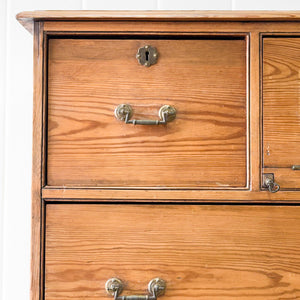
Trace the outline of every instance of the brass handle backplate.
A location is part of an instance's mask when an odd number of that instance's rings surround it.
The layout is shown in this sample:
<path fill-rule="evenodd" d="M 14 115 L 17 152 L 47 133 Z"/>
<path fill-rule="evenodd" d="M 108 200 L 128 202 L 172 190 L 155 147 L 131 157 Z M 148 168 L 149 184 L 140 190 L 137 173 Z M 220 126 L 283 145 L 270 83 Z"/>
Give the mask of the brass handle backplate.
<path fill-rule="evenodd" d="M 157 298 L 158 297 L 163 295 L 165 291 L 166 287 L 166 282 L 163 280 L 159 278 L 155 278 L 150 281 L 148 285 L 148 287 L 149 295 L 138 295 L 120 296 L 123 290 L 124 286 L 123 282 L 120 279 L 116 278 L 111 278 L 106 282 L 105 287 L 107 294 L 114 297 L 114 300 L 156 300 Z"/>
<path fill-rule="evenodd" d="M 271 173 L 265 174 L 267 173 L 263 174 L 263 188 L 266 188 L 270 191 L 268 192 L 274 193 L 278 192 L 280 189 L 280 188 L 279 184 L 275 182 L 274 175 L 275 174 Z"/>
<path fill-rule="evenodd" d="M 160 119 L 161 120 L 134 120 L 136 119 L 131 120 L 132 114 L 133 116 L 133 111 L 132 107 L 128 104 L 121 104 L 116 107 L 115 112 L 115 117 L 119 120 L 123 121 L 127 124 L 140 125 L 154 125 L 167 124 L 167 122 L 169 122 L 173 121 L 176 117 L 176 110 L 173 106 L 169 105 L 163 105 L 160 109 L 158 114 Z"/>

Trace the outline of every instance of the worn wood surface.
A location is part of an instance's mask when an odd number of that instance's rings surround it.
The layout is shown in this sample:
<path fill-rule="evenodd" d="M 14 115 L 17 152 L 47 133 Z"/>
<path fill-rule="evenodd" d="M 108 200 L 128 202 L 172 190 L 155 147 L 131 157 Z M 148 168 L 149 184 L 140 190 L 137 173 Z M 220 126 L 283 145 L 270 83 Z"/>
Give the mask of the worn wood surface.
<path fill-rule="evenodd" d="M 133 201 L 137 202 L 141 201 L 160 202 L 189 202 L 189 201 L 201 203 L 213 202 L 218 203 L 249 203 L 247 204 L 256 203 L 300 203 L 300 190 L 282 190 L 276 193 L 271 193 L 265 189 L 256 192 L 249 190 L 226 190 L 222 189 L 216 190 L 197 190 L 193 189 L 175 190 L 143 189 L 121 189 L 85 188 L 75 188 L 47 187 L 42 190 L 42 197 L 48 199 L 54 198 L 58 201 L 62 199 L 70 201 L 81 201 L 86 198 L 95 200 L 101 202 L 109 201 L 113 202 L 124 201 L 128 202 Z M 272 169 L 267 169 L 267 171 L 272 173 Z"/>
<path fill-rule="evenodd" d="M 278 34 L 280 32 L 284 33 L 284 35 L 295 35 L 295 32 L 299 32 L 299 22 L 295 21 L 287 22 L 268 22 L 264 21 L 250 22 L 244 22 L 240 21 L 236 22 L 214 22 L 210 21 L 200 22 L 195 21 L 181 22 L 174 22 L 166 20 L 162 22 L 152 21 L 144 21 L 140 20 L 130 21 L 123 20 L 117 21 L 90 21 L 86 22 L 66 21 L 45 21 L 44 26 L 44 30 L 48 32 L 54 32 L 57 34 L 62 34 L 67 32 L 71 32 L 78 35 L 87 34 L 91 34 L 92 32 L 111 33 L 129 32 L 133 34 L 145 32 L 151 34 L 159 32 L 163 34 L 175 32 L 180 34 L 185 33 L 209 33 L 213 35 L 223 33 L 242 33 L 246 34 L 250 32 L 268 33 L 268 35 Z"/>
<path fill-rule="evenodd" d="M 277 176 L 277 170 L 281 174 L 285 173 L 287 175 L 277 180 L 282 187 L 291 188 L 300 188 L 300 171 L 295 171 L 291 170 L 291 165 L 300 165 L 300 79 L 299 75 L 300 65 L 299 57 L 300 49 L 300 37 L 286 37 L 280 38 L 264 38 L 263 43 L 263 143 L 263 164 L 264 168 L 284 168 L 285 170 L 274 169 L 275 178 L 282 175 Z"/>
<path fill-rule="evenodd" d="M 248 156 L 248 160 L 250 161 L 250 174 L 249 172 L 250 187 L 251 191 L 256 192 L 260 191 L 260 173 L 261 169 L 260 164 L 261 164 L 260 149 L 261 140 L 260 133 L 260 70 L 260 35 L 259 31 L 252 31 L 251 34 L 250 51 L 249 55 L 250 65 L 248 72 L 249 79 L 248 92 L 249 102 L 248 100 L 250 121 L 249 125 L 250 133 L 249 137 L 250 141 Z M 250 42 L 250 36 L 249 39 Z"/>
<path fill-rule="evenodd" d="M 47 204 L 47 213 L 45 283 L 45 300 L 86 299 L 108 299 L 104 289 L 105 281 L 112 277 L 118 277 L 126 283 L 124 294 L 146 294 L 147 283 L 154 277 L 161 277 L 167 281 L 167 290 L 164 299 L 176 300 L 201 299 L 300 299 L 300 207 L 244 206 L 140 205 Z"/>
<path fill-rule="evenodd" d="M 245 187 L 247 183 L 247 94 L 246 41 L 241 39 L 226 38 L 190 40 L 145 40 L 51 39 L 49 43 L 48 90 L 48 146 L 47 185 L 65 186 L 118 186 L 131 187 L 135 186 L 170 187 Z M 134 109 L 134 119 L 156 119 L 160 107 L 165 104 L 173 105 L 177 111 L 176 120 L 164 126 L 139 126 L 127 125 L 115 119 L 114 108 L 121 103 L 129 103 Z M 139 65 L 135 57 L 138 48 L 148 44 L 158 48 L 159 60 L 157 64 L 148 68 Z"/>
<path fill-rule="evenodd" d="M 43 78 L 44 64 L 43 57 L 44 59 L 43 38 L 43 23 L 37 22 L 35 23 L 34 44 L 34 84 L 33 107 L 33 137 L 32 160 L 32 208 L 31 231 L 31 288 L 30 292 L 31 296 L 30 300 L 39 300 L 42 295 L 42 287 L 41 283 L 43 268 L 41 267 L 42 261 L 42 234 L 41 227 L 43 215 L 42 200 L 41 201 L 42 178 L 42 155 L 41 151 L 42 147 L 43 133 L 42 121 L 43 111 Z"/>
<path fill-rule="evenodd" d="M 263 168 L 263 173 L 273 173 L 275 177 L 275 181 L 280 185 L 282 191 L 285 190 L 295 190 L 299 191 L 300 189 L 300 170 L 293 170 L 290 168 L 279 168 L 273 167 L 275 168 Z M 300 194 L 297 195 L 298 199 L 300 200 Z"/>
<path fill-rule="evenodd" d="M 298 13 L 250 13 L 248 18 L 240 13 L 224 22 L 232 12 L 214 16 L 215 12 L 200 14 L 190 12 L 186 15 L 174 13 L 173 20 L 166 17 L 172 13 L 160 13 L 157 18 L 151 13 L 137 12 L 134 17 L 125 12 L 103 13 L 101 22 L 99 12 L 87 12 L 88 21 L 79 20 L 79 15 L 64 20 L 63 13 L 56 13 L 57 20 L 45 12 L 45 24 L 37 23 L 35 34 L 35 74 L 33 140 L 32 221 L 32 263 L 31 300 L 43 299 L 44 251 L 43 239 L 44 221 L 47 220 L 46 263 L 46 299 L 108 299 L 103 290 L 104 283 L 110 276 L 120 276 L 127 284 L 126 293 L 144 293 L 150 277 L 161 276 L 168 281 L 167 299 L 299 299 L 299 206 L 289 206 L 279 207 L 279 203 L 300 202 L 299 171 L 290 171 L 290 164 L 300 164 L 293 159 L 300 156 L 294 152 L 299 140 L 298 97 L 299 41 L 294 36 L 299 30 Z M 43 165 L 46 155 L 42 123 L 47 121 L 42 108 L 45 92 L 43 82 L 44 72 L 42 51 L 43 30 L 57 34 L 73 33 L 79 35 L 98 33 L 116 35 L 123 31 L 135 35 L 145 32 L 164 35 L 202 34 L 216 39 L 217 35 L 246 35 L 250 32 L 250 53 L 246 52 L 246 41 L 236 40 L 232 51 L 234 66 L 230 69 L 216 67 L 222 65 L 222 51 L 216 59 L 215 72 L 226 83 L 225 72 L 233 72 L 239 54 L 245 64 L 236 70 L 245 82 L 248 73 L 250 102 L 248 107 L 250 131 L 248 149 L 245 134 L 243 143 L 246 163 L 246 153 L 249 149 L 249 191 L 232 185 L 228 191 L 225 185 L 211 186 L 204 190 L 196 190 L 194 186 L 185 186 L 186 190 L 148 189 L 134 188 L 125 190 L 123 186 L 108 187 L 92 185 L 88 188 L 55 185 L 54 169 L 52 186 L 42 187 L 47 184 Z M 65 104 L 57 104 L 56 118 L 62 118 L 64 113 L 76 115 L 76 120 L 85 121 L 79 111 L 76 89 L 80 92 L 81 87 L 76 86 L 78 79 L 88 79 L 83 84 L 83 89 L 93 101 L 91 107 L 83 106 L 93 121 L 100 122 L 92 113 L 96 108 L 96 115 L 111 116 L 111 111 L 100 111 L 94 101 L 100 84 L 107 89 L 113 82 L 93 81 L 93 89 L 86 89 L 85 84 L 99 69 L 91 63 L 99 58 L 95 52 L 88 60 L 84 52 L 74 52 L 64 48 L 67 54 L 60 53 L 61 57 L 69 56 L 68 64 L 88 61 L 90 69 L 71 67 L 74 72 L 57 73 L 58 78 L 67 78 L 72 91 L 68 95 L 62 84 L 57 90 Z M 260 171 L 275 173 L 275 177 L 282 187 L 282 191 L 275 194 L 260 190 Z M 261 31 L 274 38 L 265 38 L 263 67 L 264 73 L 261 103 L 259 97 L 259 56 L 261 52 L 259 40 Z M 191 205 L 160 205 L 156 203 L 163 202 L 226 202 L 228 205 L 201 206 Z M 77 124 L 72 123 L 74 134 L 52 136 L 57 143 L 73 143 L 72 136 L 76 137 Z M 124 56 L 120 51 L 115 57 L 105 55 L 107 66 L 115 59 L 115 71 L 112 77 L 119 73 L 117 65 Z M 267 157 L 260 139 L 264 137 L 263 141 L 280 146 Z M 19 20 L 32 29 L 32 18 L 38 19 L 37 12 L 34 17 L 26 13 L 19 16 Z M 278 206 L 243 206 L 229 205 L 236 202 L 253 203 L 272 203 Z M 162 103 L 153 102 L 144 116 L 156 117 L 157 105 Z M 118 104 L 124 91 L 113 94 L 109 105 Z M 191 49 L 207 63 L 214 62 L 197 49 Z M 222 120 L 220 107 L 206 111 L 219 114 L 216 120 Z M 44 214 L 42 197 L 48 201 L 47 218 Z M 214 92 L 218 97 L 225 86 L 216 86 Z M 190 91 L 184 90 L 182 96 L 176 103 L 190 95 Z M 59 59 L 52 65 L 58 68 L 63 62 Z M 51 131 L 57 133 L 59 129 L 52 123 Z M 260 127 L 260 120 L 264 117 L 266 127 Z M 145 204 L 132 205 L 127 202 L 149 202 Z M 250 69 L 246 65 L 246 54 L 250 59 Z M 72 98 L 77 105 L 65 105 Z M 279 118 L 271 119 L 271 115 L 279 112 Z M 225 47 L 225 58 L 229 56 L 229 48 Z M 76 203 L 61 205 L 61 200 Z M 277 22 L 281 18 L 287 21 L 290 15 L 290 22 Z M 247 92 L 245 83 L 243 93 L 245 100 Z M 290 38 L 275 37 L 280 33 Z M 259 156 L 260 145 L 264 160 Z M 77 176 L 76 172 L 70 172 L 70 177 Z M 214 91 L 208 84 L 206 91 Z M 236 73 L 236 82 L 242 82 Z M 259 104 L 265 104 L 264 113 Z M 134 56 L 138 43 L 131 59 L 136 62 Z M 80 171 L 85 177 L 86 168 Z M 233 178 L 237 173 L 231 169 Z M 219 54 L 216 49 L 210 54 Z M 128 129 L 121 123 L 122 130 Z M 83 138 L 89 138 L 85 131 Z M 115 204 L 101 204 L 108 201 Z M 161 89 L 168 90 L 166 84 Z M 215 101 L 216 97 L 206 98 Z M 179 126 L 176 122 L 168 124 Z M 197 93 L 202 90 L 197 86 Z"/>
<path fill-rule="evenodd" d="M 134 20 L 157 21 L 161 20 L 180 21 L 245 21 L 243 20 L 252 21 L 300 21 L 300 13 L 296 11 L 217 11 L 158 11 L 160 10 L 152 11 L 96 11 L 94 10 L 90 11 L 84 10 L 86 11 L 58 11 L 53 10 L 49 11 L 29 11 L 21 12 L 16 16 L 18 20 L 25 28 L 31 32 L 33 31 L 33 20 L 49 20 L 53 21 L 57 20 L 64 21 L 76 21 L 78 22 L 86 20 L 90 21 L 97 20 Z"/>

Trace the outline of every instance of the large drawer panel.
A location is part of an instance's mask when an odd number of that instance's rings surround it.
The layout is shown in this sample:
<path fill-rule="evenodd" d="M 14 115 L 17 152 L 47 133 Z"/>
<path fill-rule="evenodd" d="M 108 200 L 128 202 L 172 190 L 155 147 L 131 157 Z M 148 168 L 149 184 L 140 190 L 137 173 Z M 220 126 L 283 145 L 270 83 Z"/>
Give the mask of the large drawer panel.
<path fill-rule="evenodd" d="M 144 39 L 131 37 L 115 38 L 53 38 L 49 39 L 48 72 L 48 123 L 47 166 L 47 184 L 54 186 L 95 186 L 106 187 L 203 188 L 245 188 L 247 184 L 247 43 L 246 37 L 233 36 L 198 36 L 160 37 Z M 134 111 L 133 119 L 158 119 L 159 108 L 165 104 L 174 106 L 177 111 L 176 119 L 166 125 L 130 125 L 115 119 L 114 109 L 121 103 L 131 105 Z M 157 63 L 149 67 L 141 66 L 135 57 L 139 48 L 146 45 L 156 47 L 159 55 Z"/>
<path fill-rule="evenodd" d="M 123 294 L 146 294 L 147 283 L 154 277 L 161 277 L 167 281 L 166 295 L 160 299 L 175 300 L 222 299 L 300 299 L 300 207 L 290 206 L 275 207 L 271 206 L 238 206 L 160 205 L 141 205 L 121 204 L 117 205 L 97 204 L 46 204 L 45 278 L 45 300 L 86 299 L 113 299 L 106 295 L 104 288 L 106 280 L 112 277 L 118 277 L 127 284 Z"/>
<path fill-rule="evenodd" d="M 263 165 L 265 173 L 273 173 L 275 177 L 275 181 L 281 186 L 281 189 L 300 189 L 300 75 L 300 62 L 299 58 L 300 54 L 300 37 L 286 36 L 274 36 L 263 38 Z"/>

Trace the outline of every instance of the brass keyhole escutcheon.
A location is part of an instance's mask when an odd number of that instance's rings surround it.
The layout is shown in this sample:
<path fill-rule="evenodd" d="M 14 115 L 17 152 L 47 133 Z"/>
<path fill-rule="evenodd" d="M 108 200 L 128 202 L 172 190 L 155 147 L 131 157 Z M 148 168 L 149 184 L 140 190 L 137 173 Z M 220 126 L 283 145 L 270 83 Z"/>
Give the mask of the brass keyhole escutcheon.
<path fill-rule="evenodd" d="M 146 45 L 146 46 L 139 48 L 137 53 L 136 56 L 137 59 L 140 64 L 144 66 L 149 67 L 152 65 L 157 63 L 158 57 L 158 53 L 156 48 L 149 45 Z"/>

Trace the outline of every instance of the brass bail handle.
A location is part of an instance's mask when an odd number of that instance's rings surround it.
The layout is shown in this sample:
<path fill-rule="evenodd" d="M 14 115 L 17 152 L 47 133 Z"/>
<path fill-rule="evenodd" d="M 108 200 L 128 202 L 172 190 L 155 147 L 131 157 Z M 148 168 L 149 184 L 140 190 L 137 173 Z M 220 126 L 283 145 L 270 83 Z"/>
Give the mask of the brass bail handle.
<path fill-rule="evenodd" d="M 132 107 L 128 104 L 121 104 L 116 107 L 115 112 L 115 116 L 117 119 L 125 122 L 125 124 L 142 125 L 154 125 L 167 124 L 167 122 L 169 122 L 173 121 L 176 117 L 176 110 L 173 106 L 169 105 L 163 105 L 160 109 L 158 114 L 160 119 L 161 120 L 141 120 L 131 119 L 132 115 L 133 115 L 133 111 Z"/>
<path fill-rule="evenodd" d="M 149 295 L 138 295 L 120 296 L 123 290 L 124 286 L 123 282 L 120 279 L 116 278 L 111 278 L 106 282 L 105 287 L 107 294 L 114 297 L 114 300 L 157 300 L 157 297 L 161 296 L 164 294 L 166 287 L 166 283 L 163 279 L 157 278 L 152 279 L 149 283 L 148 286 Z"/>

